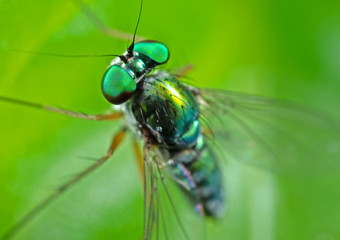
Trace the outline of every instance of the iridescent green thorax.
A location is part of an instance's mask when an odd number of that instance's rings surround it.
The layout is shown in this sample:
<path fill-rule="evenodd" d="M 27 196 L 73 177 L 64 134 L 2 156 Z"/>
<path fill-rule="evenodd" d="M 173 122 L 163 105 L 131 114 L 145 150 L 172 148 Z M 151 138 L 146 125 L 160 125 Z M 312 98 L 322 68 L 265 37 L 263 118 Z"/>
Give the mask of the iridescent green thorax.
<path fill-rule="evenodd" d="M 169 147 L 183 148 L 195 144 L 196 141 L 199 134 L 200 125 L 198 120 L 199 112 L 199 107 L 193 94 L 182 84 L 174 77 L 165 72 L 161 72 L 154 77 L 147 77 L 144 82 L 142 87 L 136 92 L 134 97 L 132 100 L 132 110 L 136 119 L 141 125 L 145 125 L 152 132 L 154 136 L 161 144 L 165 144 Z"/>
<path fill-rule="evenodd" d="M 102 90 L 103 94 L 108 101 L 114 104 L 120 104 L 127 101 L 135 92 L 137 84 L 151 71 L 157 66 L 166 63 L 169 57 L 169 52 L 167 47 L 162 43 L 154 41 L 143 41 L 133 45 L 133 50 L 128 49 L 124 54 L 114 59 L 104 75 L 102 83 Z"/>

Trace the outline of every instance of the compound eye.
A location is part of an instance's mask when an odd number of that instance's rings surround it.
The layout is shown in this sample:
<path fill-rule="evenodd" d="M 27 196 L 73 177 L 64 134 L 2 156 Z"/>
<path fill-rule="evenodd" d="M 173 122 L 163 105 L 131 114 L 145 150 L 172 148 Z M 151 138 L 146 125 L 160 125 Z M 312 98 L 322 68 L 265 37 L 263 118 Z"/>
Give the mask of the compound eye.
<path fill-rule="evenodd" d="M 169 57 L 169 51 L 167 47 L 163 44 L 159 42 L 155 41 L 141 41 L 143 42 L 139 42 L 134 45 L 134 51 L 142 54 L 146 56 L 158 64 L 158 65 L 163 64 L 168 61 Z"/>
<path fill-rule="evenodd" d="M 116 105 L 121 104 L 125 102 L 132 97 L 136 89 L 136 83 L 132 76 L 124 69 L 116 65 L 112 65 L 106 72 L 103 78 L 102 85 L 102 91 L 105 98 L 111 103 Z"/>

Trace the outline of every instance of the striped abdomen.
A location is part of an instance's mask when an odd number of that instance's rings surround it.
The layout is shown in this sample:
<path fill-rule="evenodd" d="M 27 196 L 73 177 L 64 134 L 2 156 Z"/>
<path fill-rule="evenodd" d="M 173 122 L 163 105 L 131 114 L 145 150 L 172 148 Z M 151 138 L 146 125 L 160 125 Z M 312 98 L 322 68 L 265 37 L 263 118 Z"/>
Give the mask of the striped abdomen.
<path fill-rule="evenodd" d="M 204 136 L 200 134 L 196 145 L 190 148 L 185 149 L 173 150 L 170 151 L 171 158 L 173 161 L 170 167 L 170 172 L 177 181 L 177 183 L 183 187 L 189 194 L 189 196 L 196 206 L 196 210 L 200 213 L 202 213 L 207 216 L 216 217 L 214 218 L 220 217 L 224 211 L 223 191 L 221 174 L 214 155 L 204 141 Z"/>

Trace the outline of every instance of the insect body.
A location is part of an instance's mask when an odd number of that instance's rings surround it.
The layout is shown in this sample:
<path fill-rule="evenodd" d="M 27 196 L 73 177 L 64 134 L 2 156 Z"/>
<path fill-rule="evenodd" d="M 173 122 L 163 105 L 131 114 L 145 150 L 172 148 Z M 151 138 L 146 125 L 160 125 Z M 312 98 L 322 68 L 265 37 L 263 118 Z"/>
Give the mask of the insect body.
<path fill-rule="evenodd" d="M 192 197 L 196 198 L 198 209 L 203 206 L 204 212 L 211 217 L 220 215 L 223 203 L 222 198 L 221 177 L 214 158 L 210 158 L 203 135 L 200 129 L 199 114 L 199 107 L 194 95 L 188 88 L 177 79 L 166 72 L 158 72 L 150 76 L 146 76 L 154 67 L 166 63 L 169 57 L 169 51 L 164 44 L 153 41 L 144 41 L 131 45 L 125 54 L 113 60 L 103 78 L 102 89 L 104 95 L 108 101 L 114 104 L 121 104 L 132 98 L 124 107 L 133 114 L 138 130 L 147 143 L 153 143 L 167 151 L 172 165 L 171 171 L 185 189 L 189 191 Z M 201 161 L 209 161 L 203 165 Z M 202 153 L 204 158 L 200 160 Z"/>
<path fill-rule="evenodd" d="M 202 215 L 217 216 L 221 214 L 223 206 L 221 180 L 221 176 L 215 160 L 209 151 L 200 127 L 199 114 L 199 106 L 193 92 L 176 78 L 165 71 L 157 72 L 149 76 L 145 75 L 156 66 L 164 63 L 168 60 L 169 52 L 165 45 L 154 41 L 145 41 L 134 44 L 132 51 L 128 49 L 126 53 L 113 60 L 112 64 L 104 75 L 102 89 L 107 100 L 114 104 L 126 102 L 121 108 L 128 112 L 127 116 L 133 116 L 134 127 L 145 140 L 145 144 L 152 144 L 163 150 L 164 166 L 169 165 L 170 171 L 177 182 L 190 193 Z"/>
<path fill-rule="evenodd" d="M 174 77 L 165 72 L 161 72 L 156 75 L 146 78 L 141 89 L 136 94 L 131 104 L 132 111 L 142 132 L 153 142 L 168 151 L 169 165 L 174 176 L 191 195 L 195 200 L 199 208 L 202 203 L 205 215 L 212 216 L 217 216 L 221 214 L 223 206 L 221 180 L 220 173 L 213 155 L 209 152 L 208 147 L 205 141 L 205 137 L 200 130 L 199 112 L 199 108 L 193 93 L 190 91 Z"/>

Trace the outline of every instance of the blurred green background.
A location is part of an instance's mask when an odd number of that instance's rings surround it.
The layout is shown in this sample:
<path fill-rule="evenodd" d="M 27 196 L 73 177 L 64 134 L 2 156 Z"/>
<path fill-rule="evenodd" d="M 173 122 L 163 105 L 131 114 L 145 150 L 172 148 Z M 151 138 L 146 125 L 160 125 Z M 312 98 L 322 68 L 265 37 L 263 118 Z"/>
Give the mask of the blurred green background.
<path fill-rule="evenodd" d="M 332 113 L 339 114 L 340 88 L 340 1 L 227 1 L 177 0 L 167 1 L 145 0 L 138 34 L 165 43 L 171 51 L 171 57 L 166 69 L 193 63 L 196 67 L 189 74 L 195 85 L 240 91 L 291 100 Z M 91 21 L 69 0 L 52 1 L 34 0 L 1 0 L 0 5 L 0 94 L 90 113 L 101 113 L 111 108 L 101 95 L 100 84 L 103 74 L 111 58 L 61 58 L 9 52 L 5 49 L 14 49 L 65 54 L 119 54 L 125 51 L 128 42 L 106 37 L 96 29 Z M 0 102 L 0 235 L 45 196 L 66 180 L 73 176 L 91 163 L 80 156 L 99 157 L 106 151 L 112 135 L 120 123 L 88 122 Z M 253 240 L 282 239 L 331 240 L 340 239 L 340 175 L 304 177 L 280 176 L 229 160 L 224 168 L 228 197 L 228 212 L 221 222 L 207 224 L 208 239 Z M 128 139 L 110 162 L 67 192 L 35 219 L 18 235 L 18 239 L 142 239 L 143 218 L 142 205 L 142 186 L 131 149 L 130 139 Z M 98 0 L 85 2 L 107 25 L 133 33 L 139 8 L 139 1 Z M 171 231 L 178 232 L 178 228 L 175 224 Z M 196 227 L 188 223 L 188 228 Z"/>

